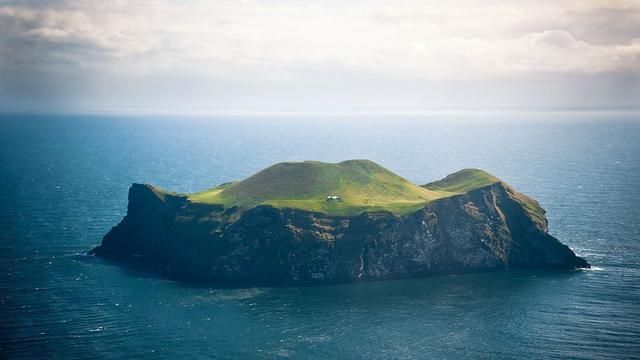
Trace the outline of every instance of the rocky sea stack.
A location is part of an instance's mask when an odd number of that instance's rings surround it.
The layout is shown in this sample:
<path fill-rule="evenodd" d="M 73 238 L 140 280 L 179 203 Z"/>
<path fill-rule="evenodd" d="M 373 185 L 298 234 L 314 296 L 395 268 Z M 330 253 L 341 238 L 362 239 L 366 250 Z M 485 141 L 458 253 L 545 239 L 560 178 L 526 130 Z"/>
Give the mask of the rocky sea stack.
<path fill-rule="evenodd" d="M 101 245 L 91 250 L 90 254 L 126 263 L 150 266 L 170 277 L 190 281 L 203 281 L 232 286 L 346 282 L 414 277 L 442 274 L 512 269 L 542 269 L 563 270 L 589 267 L 588 263 L 548 233 L 545 212 L 536 201 L 516 191 L 499 179 L 481 170 L 467 169 L 448 176 L 442 180 L 419 186 L 368 160 L 351 160 L 335 164 L 313 161 L 276 164 L 242 181 L 224 184 L 203 192 L 192 194 L 169 193 L 150 185 L 133 184 L 130 189 L 127 216 L 104 237 Z"/>

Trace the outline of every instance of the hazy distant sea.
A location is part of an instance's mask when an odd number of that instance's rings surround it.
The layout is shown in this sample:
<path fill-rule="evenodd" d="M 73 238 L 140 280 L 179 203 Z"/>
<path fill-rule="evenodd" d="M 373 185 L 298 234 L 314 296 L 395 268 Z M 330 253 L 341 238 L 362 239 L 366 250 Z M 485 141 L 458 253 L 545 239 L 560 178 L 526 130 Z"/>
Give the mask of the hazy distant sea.
<path fill-rule="evenodd" d="M 640 358 L 640 116 L 605 113 L 514 113 L 510 114 L 448 114 L 424 116 L 240 117 L 213 118 L 10 115 L 0 117 L 0 358 L 71 359 L 78 358 L 353 359 L 394 359 L 477 358 L 576 359 Z M 534 272 L 491 273 L 318 287 L 229 289 L 190 286 L 127 270 L 84 255 L 126 212 L 128 186 L 133 182 L 149 182 L 171 190 L 191 192 L 245 177 L 275 161 L 314 159 L 334 162 L 353 158 L 369 158 L 418 183 L 426 183 L 465 167 L 482 168 L 502 178 L 521 191 L 539 200 L 548 211 L 551 233 L 588 259 L 595 269 L 568 273 Z"/>

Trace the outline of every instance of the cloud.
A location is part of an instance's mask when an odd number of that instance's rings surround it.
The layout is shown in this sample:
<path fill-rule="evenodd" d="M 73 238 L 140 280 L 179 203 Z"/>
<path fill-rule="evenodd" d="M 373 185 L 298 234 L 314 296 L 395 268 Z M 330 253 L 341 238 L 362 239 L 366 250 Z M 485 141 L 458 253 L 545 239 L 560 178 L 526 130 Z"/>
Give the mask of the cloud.
<path fill-rule="evenodd" d="M 448 3 L 416 0 L 326 1 L 257 0 L 179 1 L 167 0 L 111 1 L 68 0 L 55 2 L 37 1 L 6 3 L 0 9 L 0 70 L 6 79 L 17 73 L 37 73 L 53 77 L 86 72 L 92 78 L 119 76 L 155 78 L 178 74 L 223 83 L 322 83 L 326 73 L 364 83 L 363 78 L 395 81 L 477 81 L 530 79 L 542 76 L 589 76 L 605 74 L 640 76 L 640 3 L 633 1 L 488 1 L 465 0 Z"/>
<path fill-rule="evenodd" d="M 566 28 L 579 28 L 584 37 L 598 30 L 589 28 L 585 22 L 599 14 L 598 25 L 610 16 L 618 21 L 637 16 L 638 6 L 629 11 L 630 3 L 617 10 L 609 4 L 601 13 L 599 2 L 582 8 L 559 9 L 533 3 L 518 7 L 512 5 L 488 6 L 469 1 L 462 5 L 438 7 L 428 2 L 378 2 L 368 8 L 360 5 L 318 5 L 312 2 L 299 2 L 270 4 L 245 2 L 193 2 L 188 5 L 161 1 L 138 2 L 132 6 L 124 2 L 69 1 L 55 8 L 7 6 L 0 9 L 4 32 L 15 41 L 37 41 L 51 43 L 45 52 L 73 52 L 77 62 L 109 67 L 116 57 L 129 64 L 116 64 L 120 70 L 142 66 L 152 71 L 156 67 L 188 67 L 218 75 L 228 72 L 220 66 L 259 72 L 292 70 L 313 66 L 325 66 L 428 78 L 521 74 L 527 71 L 574 71 L 579 72 L 638 71 L 640 51 L 637 44 L 640 38 L 631 22 L 617 31 L 624 43 L 598 44 L 562 28 L 551 28 L 515 35 L 510 29 L 517 28 L 520 21 L 535 22 L 543 29 L 550 12 L 560 14 Z M 58 47 L 61 42 L 77 46 L 73 49 Z M 217 65 L 207 69 L 208 60 Z M 607 39 L 615 39 L 616 35 L 608 34 Z"/>

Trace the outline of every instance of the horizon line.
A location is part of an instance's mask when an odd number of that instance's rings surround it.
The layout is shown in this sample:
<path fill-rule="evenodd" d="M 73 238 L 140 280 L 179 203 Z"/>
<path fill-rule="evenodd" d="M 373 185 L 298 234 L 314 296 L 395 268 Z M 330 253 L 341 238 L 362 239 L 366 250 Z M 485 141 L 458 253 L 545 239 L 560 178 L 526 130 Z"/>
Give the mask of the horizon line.
<path fill-rule="evenodd" d="M 538 113 L 542 114 L 565 113 L 576 114 L 603 113 L 626 114 L 631 115 L 640 113 L 640 107 L 626 107 L 622 108 L 558 108 L 536 109 L 511 109 L 507 108 L 485 109 L 443 109 L 421 110 L 377 110 L 333 111 L 271 111 L 249 110 L 214 110 L 192 111 L 155 111 L 130 109 L 114 110 L 82 110 L 76 109 L 58 110 L 0 110 L 0 115 L 27 115 L 38 116 L 44 115 L 65 116 L 118 116 L 177 116 L 200 117 L 213 117 L 226 116 L 235 117 L 254 116 L 258 117 L 281 116 L 285 117 L 296 116 L 394 116 L 410 116 L 472 114 L 534 114 Z"/>

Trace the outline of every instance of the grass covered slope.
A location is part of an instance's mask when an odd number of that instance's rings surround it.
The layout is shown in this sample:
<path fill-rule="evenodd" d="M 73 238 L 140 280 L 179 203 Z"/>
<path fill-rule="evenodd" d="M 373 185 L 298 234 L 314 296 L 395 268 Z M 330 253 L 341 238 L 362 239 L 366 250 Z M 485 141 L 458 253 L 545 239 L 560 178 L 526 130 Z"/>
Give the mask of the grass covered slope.
<path fill-rule="evenodd" d="M 414 184 L 373 162 L 366 160 L 349 160 L 337 164 L 314 161 L 280 163 L 267 168 L 242 181 L 225 185 L 206 191 L 190 195 L 189 200 L 197 202 L 222 204 L 226 206 L 252 207 L 261 204 L 267 204 L 282 208 L 294 208 L 340 215 L 352 215 L 367 210 L 387 210 L 395 212 L 403 212 L 418 208 L 429 201 L 446 196 L 444 193 L 423 188 Z M 340 196 L 340 200 L 326 201 L 327 196 Z"/>
<path fill-rule="evenodd" d="M 472 190 L 501 181 L 498 178 L 484 171 L 477 169 L 464 169 L 449 175 L 442 179 L 422 186 L 433 191 L 441 191 L 453 193 L 465 193 Z"/>
<path fill-rule="evenodd" d="M 198 203 L 221 204 L 227 207 L 236 206 L 243 208 L 248 208 L 262 204 L 266 204 L 281 208 L 290 208 L 321 212 L 332 215 L 356 215 L 364 211 L 386 210 L 396 213 L 405 213 L 417 210 L 432 201 L 462 193 L 500 180 L 480 170 L 463 170 L 440 181 L 421 186 L 416 185 L 385 168 L 369 160 L 349 160 L 339 163 L 327 163 L 316 161 L 294 162 L 286 162 L 273 165 L 241 181 L 224 184 L 212 189 L 188 195 L 190 201 Z M 340 200 L 327 201 L 327 196 L 338 195 Z"/>

